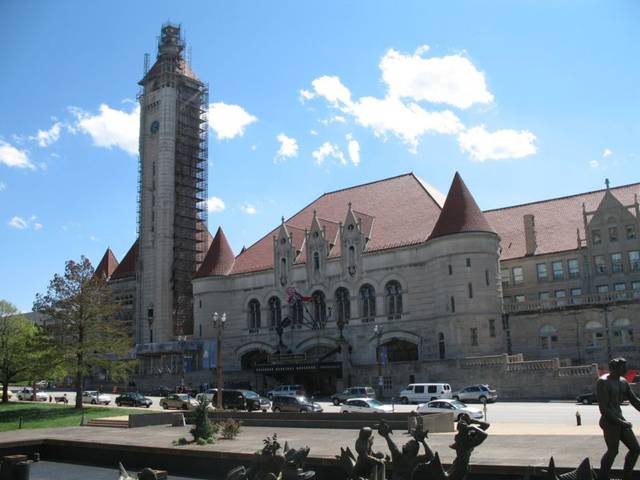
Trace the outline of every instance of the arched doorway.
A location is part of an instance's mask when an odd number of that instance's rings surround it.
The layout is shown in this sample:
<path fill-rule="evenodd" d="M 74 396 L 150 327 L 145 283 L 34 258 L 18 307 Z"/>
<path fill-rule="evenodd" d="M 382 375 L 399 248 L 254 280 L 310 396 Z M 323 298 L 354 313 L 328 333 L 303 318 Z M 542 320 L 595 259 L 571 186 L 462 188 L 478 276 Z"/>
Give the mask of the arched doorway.
<path fill-rule="evenodd" d="M 241 366 L 242 370 L 253 370 L 257 364 L 267 363 L 269 354 L 265 350 L 252 350 L 245 353 L 241 356 Z"/>

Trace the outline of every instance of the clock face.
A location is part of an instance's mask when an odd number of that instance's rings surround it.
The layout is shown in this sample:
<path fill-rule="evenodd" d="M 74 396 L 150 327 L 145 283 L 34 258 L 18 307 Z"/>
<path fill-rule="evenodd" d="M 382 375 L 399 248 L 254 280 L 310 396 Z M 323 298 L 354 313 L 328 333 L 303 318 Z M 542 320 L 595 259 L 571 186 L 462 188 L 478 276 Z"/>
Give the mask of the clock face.
<path fill-rule="evenodd" d="M 150 130 L 152 134 L 156 134 L 159 130 L 160 125 L 158 120 L 155 120 L 151 123 Z"/>

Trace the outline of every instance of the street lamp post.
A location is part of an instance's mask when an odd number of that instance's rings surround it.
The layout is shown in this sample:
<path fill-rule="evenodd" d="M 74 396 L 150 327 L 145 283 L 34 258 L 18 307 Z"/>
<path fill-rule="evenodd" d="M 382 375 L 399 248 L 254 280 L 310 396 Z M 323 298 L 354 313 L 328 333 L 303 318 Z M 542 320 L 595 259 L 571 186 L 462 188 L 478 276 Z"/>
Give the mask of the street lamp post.
<path fill-rule="evenodd" d="M 221 366 L 222 358 L 221 352 L 222 344 L 222 334 L 226 320 L 226 313 L 222 313 L 221 317 L 217 312 L 214 312 L 213 317 L 213 325 L 216 335 L 216 372 L 217 394 L 217 403 L 216 408 L 221 409 L 223 408 L 222 399 L 222 364 Z"/>
<path fill-rule="evenodd" d="M 383 327 L 375 324 L 374 329 L 374 334 L 377 338 L 376 357 L 377 362 L 378 390 L 378 398 L 382 400 L 383 394 L 382 364 L 381 353 L 380 349 L 381 343 L 381 339 L 383 332 Z"/>

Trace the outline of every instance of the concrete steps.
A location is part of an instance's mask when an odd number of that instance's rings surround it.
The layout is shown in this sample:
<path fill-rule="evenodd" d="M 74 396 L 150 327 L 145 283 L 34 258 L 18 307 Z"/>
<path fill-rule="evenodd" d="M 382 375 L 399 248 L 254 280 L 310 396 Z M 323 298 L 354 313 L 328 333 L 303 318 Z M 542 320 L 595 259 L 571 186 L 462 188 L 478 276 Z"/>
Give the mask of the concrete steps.
<path fill-rule="evenodd" d="M 129 428 L 128 420 L 118 419 L 102 418 L 100 419 L 93 419 L 88 421 L 84 426 L 95 427 L 121 428 Z"/>

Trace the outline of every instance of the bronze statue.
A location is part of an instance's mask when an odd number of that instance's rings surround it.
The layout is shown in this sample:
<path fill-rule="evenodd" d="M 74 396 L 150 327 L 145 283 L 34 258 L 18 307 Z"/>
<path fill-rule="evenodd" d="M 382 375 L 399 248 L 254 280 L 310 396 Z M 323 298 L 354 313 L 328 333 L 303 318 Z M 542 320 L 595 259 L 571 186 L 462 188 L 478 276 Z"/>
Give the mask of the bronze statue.
<path fill-rule="evenodd" d="M 382 420 L 378 426 L 378 432 L 387 442 L 388 447 L 391 453 L 392 480 L 410 480 L 414 471 L 421 459 L 429 463 L 434 457 L 433 453 L 426 443 L 427 432 L 418 429 L 414 431 L 413 439 L 409 440 L 400 450 L 391 438 L 392 430 L 389 425 Z M 424 458 L 419 458 L 420 444 L 425 448 L 425 454 Z"/>
<path fill-rule="evenodd" d="M 640 412 L 640 400 L 632 391 L 624 376 L 627 371 L 626 359 L 620 357 L 612 359 L 609 363 L 610 373 L 599 378 L 597 382 L 596 393 L 601 416 L 599 424 L 602 429 L 607 449 L 601 460 L 601 465 L 598 477 L 599 480 L 608 480 L 611 468 L 617 454 L 620 441 L 629 449 L 625 459 L 622 480 L 631 480 L 633 475 L 633 469 L 640 453 L 640 446 L 632 430 L 632 425 L 623 417 L 620 404 L 625 398 Z"/>
<path fill-rule="evenodd" d="M 596 474 L 592 469 L 588 458 L 584 459 L 576 470 L 563 474 L 557 476 L 555 469 L 555 465 L 553 457 L 551 457 L 549 464 L 544 480 L 596 480 Z"/>

